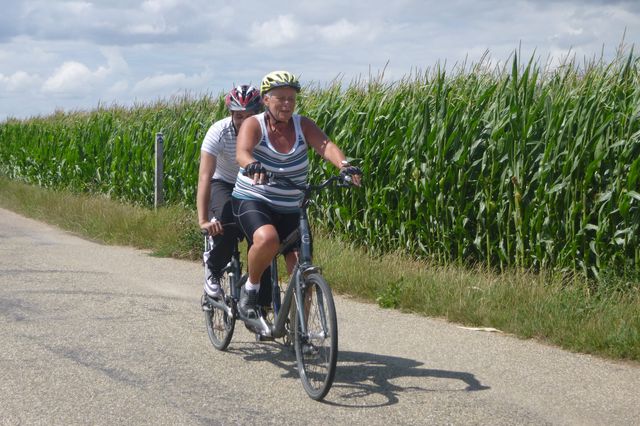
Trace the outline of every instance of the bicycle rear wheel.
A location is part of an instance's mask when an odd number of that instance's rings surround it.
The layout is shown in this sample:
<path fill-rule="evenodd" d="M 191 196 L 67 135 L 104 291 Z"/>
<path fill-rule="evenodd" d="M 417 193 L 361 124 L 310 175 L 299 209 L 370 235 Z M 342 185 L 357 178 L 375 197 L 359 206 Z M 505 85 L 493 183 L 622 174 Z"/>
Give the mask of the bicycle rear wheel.
<path fill-rule="evenodd" d="M 331 388 L 335 376 L 338 348 L 338 330 L 335 306 L 330 287 L 320 274 L 314 273 L 305 278 L 305 288 L 303 299 L 299 305 L 306 322 L 307 333 L 303 335 L 300 319 L 300 312 L 295 317 L 295 336 L 294 343 L 298 369 L 303 386 L 308 395 L 315 400 L 322 400 Z"/>
<path fill-rule="evenodd" d="M 225 310 L 211 306 L 210 310 L 204 312 L 206 326 L 209 338 L 213 346 L 217 349 L 222 351 L 226 349 L 230 343 L 235 327 L 235 316 L 227 314 Z M 223 270 L 223 274 L 220 280 L 220 284 L 222 288 L 224 296 L 225 304 L 233 309 L 234 302 L 231 294 L 231 281 L 228 270 Z"/>

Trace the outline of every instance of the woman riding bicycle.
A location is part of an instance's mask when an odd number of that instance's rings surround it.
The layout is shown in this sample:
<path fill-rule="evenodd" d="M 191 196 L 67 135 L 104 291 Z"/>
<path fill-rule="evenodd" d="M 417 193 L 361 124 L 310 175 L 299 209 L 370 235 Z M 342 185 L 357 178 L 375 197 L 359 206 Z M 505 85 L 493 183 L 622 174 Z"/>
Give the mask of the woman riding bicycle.
<path fill-rule="evenodd" d="M 232 255 L 233 244 L 240 232 L 234 227 L 224 230 L 223 224 L 234 223 L 231 207 L 231 195 L 238 171 L 238 165 L 236 161 L 236 139 L 238 130 L 246 119 L 262 110 L 262 101 L 258 90 L 248 85 L 242 85 L 232 89 L 225 97 L 225 104 L 231 115 L 216 122 L 209 128 L 202 143 L 197 192 L 197 202 L 198 220 L 200 228 L 207 231 L 209 235 L 214 236 L 212 250 L 203 254 L 205 269 L 204 291 L 205 295 L 215 299 L 220 295 L 219 281 L 222 268 L 228 263 Z M 203 296 L 203 304 L 208 302 Z"/>
<path fill-rule="evenodd" d="M 248 280 L 243 287 L 238 305 L 241 314 L 247 317 L 255 316 L 254 310 L 258 297 L 261 276 L 277 253 L 281 241 L 298 226 L 298 204 L 302 195 L 300 190 L 267 185 L 267 171 L 283 174 L 298 183 L 306 183 L 309 163 L 307 154 L 309 145 L 327 161 L 339 168 L 341 173 L 352 175 L 354 184 L 360 186 L 360 171 L 348 163 L 344 154 L 311 119 L 294 114 L 296 99 L 301 87 L 296 77 L 287 71 L 273 71 L 262 79 L 260 90 L 267 111 L 246 119 L 237 137 L 236 158 L 240 168 L 232 195 L 233 216 L 251 245 L 248 255 Z M 295 253 L 291 251 L 285 255 L 288 272 L 291 273 L 296 260 Z"/>

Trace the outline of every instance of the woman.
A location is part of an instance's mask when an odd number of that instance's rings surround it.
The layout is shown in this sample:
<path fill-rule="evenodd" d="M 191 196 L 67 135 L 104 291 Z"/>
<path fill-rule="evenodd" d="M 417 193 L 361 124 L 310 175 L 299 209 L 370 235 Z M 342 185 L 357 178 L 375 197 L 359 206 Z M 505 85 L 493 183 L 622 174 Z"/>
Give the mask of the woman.
<path fill-rule="evenodd" d="M 309 163 L 307 155 L 308 147 L 312 148 L 326 160 L 340 169 L 342 173 L 353 175 L 353 183 L 360 186 L 360 171 L 348 163 L 344 154 L 311 119 L 295 114 L 296 97 L 302 88 L 296 77 L 287 71 L 275 71 L 266 75 L 262 81 L 260 91 L 266 111 L 247 119 L 240 130 L 237 140 L 236 158 L 240 168 L 232 196 L 233 213 L 237 223 L 251 244 L 248 255 L 249 278 L 242 290 L 238 306 L 241 314 L 247 317 L 256 317 L 255 307 L 260 287 L 260 277 L 277 253 L 281 241 L 298 226 L 298 204 L 302 196 L 300 190 L 278 188 L 266 185 L 266 172 L 271 171 L 282 174 L 299 183 L 306 183 Z M 296 260 L 294 251 L 285 255 L 288 272 L 291 273 Z"/>

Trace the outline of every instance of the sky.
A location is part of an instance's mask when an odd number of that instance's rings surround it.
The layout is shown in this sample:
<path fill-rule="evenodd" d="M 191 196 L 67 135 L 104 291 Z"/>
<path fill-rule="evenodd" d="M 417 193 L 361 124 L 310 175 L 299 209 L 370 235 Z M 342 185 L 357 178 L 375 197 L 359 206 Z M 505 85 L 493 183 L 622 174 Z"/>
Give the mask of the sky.
<path fill-rule="evenodd" d="M 464 62 L 475 63 L 483 57 L 491 64 L 504 63 L 517 50 L 527 59 L 533 56 L 543 65 L 554 67 L 570 54 L 579 60 L 594 58 L 613 59 L 621 46 L 640 48 L 640 1 L 592 0 L 365 0 L 282 1 L 158 0 L 0 0 L 0 120 L 48 115 L 58 111 L 90 110 L 102 105 L 129 106 L 185 94 L 196 96 L 207 94 L 218 95 L 243 82 L 258 86 L 263 76 L 273 70 L 287 70 L 299 76 L 302 84 L 325 85 L 338 78 L 344 85 L 384 73 L 385 80 L 392 81 L 439 66 L 453 67 Z"/>

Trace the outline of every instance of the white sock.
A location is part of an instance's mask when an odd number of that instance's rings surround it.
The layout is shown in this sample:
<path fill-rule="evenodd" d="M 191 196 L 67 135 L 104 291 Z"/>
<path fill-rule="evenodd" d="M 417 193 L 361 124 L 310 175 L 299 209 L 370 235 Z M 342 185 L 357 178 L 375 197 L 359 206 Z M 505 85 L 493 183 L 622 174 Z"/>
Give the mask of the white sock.
<path fill-rule="evenodd" d="M 258 291 L 260 288 L 260 283 L 256 284 L 250 283 L 252 282 L 248 279 L 245 285 L 246 290 L 248 291 L 253 290 Z"/>

